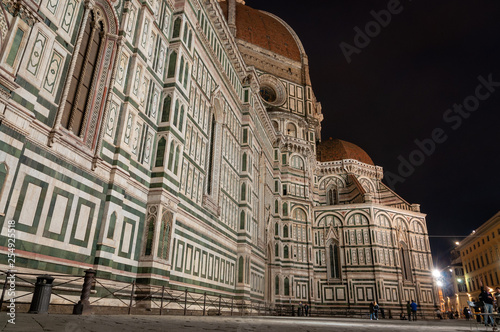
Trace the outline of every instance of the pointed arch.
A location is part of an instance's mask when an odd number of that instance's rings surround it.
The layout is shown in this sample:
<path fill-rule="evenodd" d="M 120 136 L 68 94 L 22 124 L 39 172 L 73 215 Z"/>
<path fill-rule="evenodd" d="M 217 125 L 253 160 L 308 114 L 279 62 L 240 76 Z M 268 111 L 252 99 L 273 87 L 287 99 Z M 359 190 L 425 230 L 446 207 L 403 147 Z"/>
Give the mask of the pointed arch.
<path fill-rule="evenodd" d="M 177 17 L 174 22 L 173 27 L 172 39 L 173 38 L 177 38 L 180 36 L 180 32 L 182 23 L 182 21 L 181 17 Z"/>
<path fill-rule="evenodd" d="M 243 211 L 241 211 L 240 216 L 240 230 L 244 230 L 245 228 L 245 217 L 246 219 L 245 212 Z"/>
<path fill-rule="evenodd" d="M 340 247 L 338 241 L 334 240 L 327 241 L 327 252 L 328 266 L 327 264 L 328 270 L 328 279 L 340 279 L 341 273 L 341 262 Z"/>
<path fill-rule="evenodd" d="M 169 64 L 167 72 L 167 78 L 173 78 L 175 75 L 176 66 L 177 58 L 177 53 L 176 51 L 172 51 L 169 58 Z"/>
<path fill-rule="evenodd" d="M 107 112 L 102 110 L 107 99 L 107 90 L 109 92 L 110 74 L 113 70 L 113 59 L 116 49 L 116 42 L 109 37 L 116 32 L 117 21 L 114 12 L 106 1 L 96 1 L 95 6 L 85 13 L 84 25 L 80 29 L 81 42 L 74 51 L 72 68 L 67 78 L 65 89 L 66 93 L 62 93 L 60 102 L 61 108 L 56 122 L 73 134 L 83 141 L 83 145 L 93 150 L 100 146 L 101 142 L 100 129 Z"/>
<path fill-rule="evenodd" d="M 283 238 L 287 238 L 289 237 L 288 226 L 286 225 L 284 225 L 283 230 Z"/>
<path fill-rule="evenodd" d="M 159 237 L 158 256 L 160 259 L 169 260 L 169 251 L 171 232 L 173 220 L 173 213 L 167 210 L 162 214 L 161 227 Z"/>
<path fill-rule="evenodd" d="M 283 216 L 288 216 L 288 206 L 287 202 L 284 202 L 283 205 L 282 210 L 283 208 Z"/>
<path fill-rule="evenodd" d="M 293 123 L 288 121 L 286 129 L 286 134 L 289 136 L 293 137 L 297 137 L 297 126 Z"/>
<path fill-rule="evenodd" d="M 290 295 L 290 291 L 289 278 L 287 277 L 285 277 L 284 282 L 284 294 L 285 296 L 289 296 Z"/>
<path fill-rule="evenodd" d="M 246 172 L 247 170 L 247 156 L 246 151 L 244 154 L 243 152 L 242 161 L 242 172 Z"/>
<path fill-rule="evenodd" d="M 169 95 L 167 96 L 166 96 L 164 100 L 162 114 L 161 118 L 161 122 L 168 122 L 170 118 L 171 97 L 170 95 Z"/>
<path fill-rule="evenodd" d="M 158 143 L 157 148 L 157 152 L 156 156 L 155 167 L 160 167 L 164 165 L 164 159 L 166 144 L 166 139 L 163 137 L 162 136 Z"/>
<path fill-rule="evenodd" d="M 275 278 L 275 295 L 279 295 L 280 293 L 280 279 L 278 275 L 276 275 Z"/>
<path fill-rule="evenodd" d="M 399 247 L 400 264 L 402 276 L 404 281 L 408 282 L 412 282 L 413 277 L 412 279 L 411 263 L 410 259 L 409 250 L 407 244 L 401 241 Z"/>
<path fill-rule="evenodd" d="M 246 199 L 246 184 L 244 181 L 241 186 L 241 197 L 240 195 L 241 201 L 245 201 Z"/>

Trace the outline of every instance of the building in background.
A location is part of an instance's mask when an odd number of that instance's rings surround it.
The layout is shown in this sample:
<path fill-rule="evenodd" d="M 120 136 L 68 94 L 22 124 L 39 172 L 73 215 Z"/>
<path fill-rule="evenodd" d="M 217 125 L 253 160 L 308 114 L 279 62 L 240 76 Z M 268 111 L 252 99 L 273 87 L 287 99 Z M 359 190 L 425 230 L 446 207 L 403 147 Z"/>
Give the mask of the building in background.
<path fill-rule="evenodd" d="M 499 250 L 500 244 L 500 212 L 499 212 L 474 231 L 466 238 L 460 242 L 456 249 L 460 252 L 462 262 L 465 273 L 465 279 L 467 288 L 471 298 L 477 300 L 479 296 L 481 285 L 491 292 L 500 284 L 499 276 L 500 272 L 500 254 Z"/>
<path fill-rule="evenodd" d="M 2 5 L 0 65 L 0 209 L 2 265 L 7 262 L 7 221 L 15 220 L 18 239 L 17 271 L 37 273 L 80 274 L 92 267 L 100 278 L 195 290 L 265 301 L 269 304 L 308 302 L 316 306 L 367 309 L 370 301 L 376 301 L 387 310 L 403 310 L 408 300 L 417 300 L 422 311 L 432 312 L 438 301 L 431 274 L 432 262 L 425 217 L 418 204 L 410 204 L 382 183 L 383 171 L 359 146 L 337 139 L 321 140 L 322 108 L 315 96 L 309 75 L 309 60 L 300 39 L 290 26 L 277 16 L 251 8 L 242 1 L 158 0 L 139 1 L 75 0 L 25 0 Z"/>
<path fill-rule="evenodd" d="M 454 312 L 458 311 L 459 315 L 463 316 L 463 308 L 468 306 L 467 301 L 469 301 L 466 284 L 465 277 L 460 254 L 456 249 L 451 252 L 452 263 L 441 272 L 443 277 L 442 279 L 443 305 L 443 313 L 448 312 Z"/>

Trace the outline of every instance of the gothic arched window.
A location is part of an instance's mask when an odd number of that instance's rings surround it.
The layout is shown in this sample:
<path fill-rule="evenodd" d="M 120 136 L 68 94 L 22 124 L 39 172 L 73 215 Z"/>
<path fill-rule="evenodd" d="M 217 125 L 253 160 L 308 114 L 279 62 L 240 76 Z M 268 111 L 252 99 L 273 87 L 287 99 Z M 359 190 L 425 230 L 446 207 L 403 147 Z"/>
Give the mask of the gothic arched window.
<path fill-rule="evenodd" d="M 340 254 L 339 245 L 336 243 L 331 243 L 329 246 L 328 250 L 329 258 L 329 277 L 333 279 L 339 279 L 340 277 Z"/>
<path fill-rule="evenodd" d="M 242 256 L 241 255 L 238 261 L 238 282 L 243 282 L 244 270 L 244 260 Z"/>
<path fill-rule="evenodd" d="M 401 243 L 399 252 L 400 256 L 401 269 L 403 278 L 404 281 L 408 281 L 411 282 L 412 280 L 411 266 L 409 254 L 407 247 L 404 243 Z"/>
<path fill-rule="evenodd" d="M 160 259 L 168 260 L 169 256 L 170 234 L 172 223 L 173 215 L 171 211 L 167 211 L 163 213 L 159 240 L 158 255 Z"/>
<path fill-rule="evenodd" d="M 171 78 L 174 77 L 177 58 L 177 54 L 174 50 L 170 55 L 169 60 L 169 64 L 167 74 L 167 78 Z"/>
<path fill-rule="evenodd" d="M 161 118 L 161 122 L 167 122 L 169 121 L 170 113 L 171 101 L 171 97 L 169 96 L 167 96 L 164 101 L 162 114 Z"/>
<path fill-rule="evenodd" d="M 279 130 L 279 123 L 276 121 L 272 121 L 273 126 L 276 131 L 278 132 Z"/>
<path fill-rule="evenodd" d="M 88 119 L 91 117 L 92 96 L 90 95 L 97 79 L 98 60 L 101 49 L 102 40 L 105 35 L 103 24 L 96 20 L 95 12 L 91 10 L 83 34 L 83 38 L 77 53 L 72 56 L 77 56 L 76 65 L 70 79 L 69 93 L 66 99 L 61 121 L 61 125 L 76 135 L 81 137 L 86 141 L 87 134 L 96 133 L 96 128 L 90 128 Z"/>
<path fill-rule="evenodd" d="M 292 167 L 297 169 L 304 170 L 304 160 L 300 157 L 296 155 L 292 157 L 290 162 Z"/>
<path fill-rule="evenodd" d="M 338 203 L 338 192 L 336 188 L 332 188 L 332 187 L 327 190 L 327 205 L 337 205 Z"/>
<path fill-rule="evenodd" d="M 178 17 L 174 22 L 173 27 L 173 31 L 172 38 L 178 38 L 180 35 L 180 33 L 182 21 L 180 17 Z"/>
<path fill-rule="evenodd" d="M 280 292 L 279 291 L 280 286 L 279 285 L 279 277 L 280 276 L 276 275 L 275 280 L 275 295 L 279 295 Z"/>
<path fill-rule="evenodd" d="M 289 280 L 290 279 L 286 278 L 284 280 L 284 294 L 285 296 L 289 296 L 290 294 Z"/>
<path fill-rule="evenodd" d="M 279 257 L 279 245 L 277 242 L 275 245 L 275 257 Z"/>
<path fill-rule="evenodd" d="M 286 224 L 283 229 L 283 236 L 284 238 L 288 238 L 289 234 L 288 236 L 288 227 Z"/>
<path fill-rule="evenodd" d="M 156 158 L 155 167 L 159 167 L 163 166 L 164 162 L 164 157 L 166 145 L 166 139 L 163 137 L 159 140 L 157 148 L 157 153 Z"/>
<path fill-rule="evenodd" d="M 277 222 L 275 224 L 275 235 L 278 236 L 279 234 L 279 226 Z"/>
<path fill-rule="evenodd" d="M 243 211 L 241 211 L 240 218 L 240 229 L 243 230 L 245 229 L 245 212 Z"/>
<path fill-rule="evenodd" d="M 242 170 L 243 172 L 247 171 L 247 155 L 245 152 L 242 157 Z"/>
<path fill-rule="evenodd" d="M 293 137 L 297 137 L 297 128 L 294 123 L 289 122 L 287 125 L 287 135 Z"/>
<path fill-rule="evenodd" d="M 215 115 L 212 116 L 211 134 L 210 145 L 209 164 L 207 180 L 207 193 L 210 195 L 212 191 L 213 165 L 214 163 L 214 153 L 215 133 L 215 124 L 216 126 L 215 119 Z"/>
<path fill-rule="evenodd" d="M 288 259 L 289 257 L 289 250 L 288 246 L 284 246 L 284 251 L 283 255 L 285 259 Z"/>
<path fill-rule="evenodd" d="M 241 188 L 241 201 L 245 201 L 246 199 L 246 184 L 244 183 L 242 183 Z"/>

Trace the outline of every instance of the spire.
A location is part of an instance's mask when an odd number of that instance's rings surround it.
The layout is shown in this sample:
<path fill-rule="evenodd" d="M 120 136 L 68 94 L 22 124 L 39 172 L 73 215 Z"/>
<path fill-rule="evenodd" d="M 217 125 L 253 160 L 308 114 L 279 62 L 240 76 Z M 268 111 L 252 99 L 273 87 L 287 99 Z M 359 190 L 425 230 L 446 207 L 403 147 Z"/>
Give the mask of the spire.
<path fill-rule="evenodd" d="M 240 0 L 228 0 L 228 25 L 232 35 L 236 37 L 236 2 L 243 3 L 244 5 L 244 1 Z"/>

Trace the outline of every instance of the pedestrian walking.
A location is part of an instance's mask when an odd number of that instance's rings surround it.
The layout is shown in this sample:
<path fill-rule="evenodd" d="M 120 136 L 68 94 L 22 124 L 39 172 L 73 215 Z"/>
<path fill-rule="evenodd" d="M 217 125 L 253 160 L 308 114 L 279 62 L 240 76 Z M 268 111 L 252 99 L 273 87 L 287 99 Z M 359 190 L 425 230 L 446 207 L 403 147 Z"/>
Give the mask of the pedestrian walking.
<path fill-rule="evenodd" d="M 417 304 L 413 301 L 415 300 L 412 300 L 410 305 L 411 307 L 411 312 L 413 320 L 416 321 L 417 319 Z"/>
<path fill-rule="evenodd" d="M 373 303 L 374 319 L 377 320 L 378 320 L 378 315 L 379 307 L 376 301 L 373 302 Z"/>
<path fill-rule="evenodd" d="M 492 294 L 485 289 L 484 286 L 481 286 L 481 292 L 479 296 L 479 298 L 483 303 L 485 316 L 484 317 L 484 323 L 486 327 L 490 325 L 494 327 L 494 322 L 492 316 L 489 314 L 493 313 L 493 304 L 494 302 Z"/>
<path fill-rule="evenodd" d="M 464 316 L 467 321 L 470 319 L 470 312 L 468 308 L 466 307 L 464 307 L 463 312 Z"/>
<path fill-rule="evenodd" d="M 308 304 L 306 303 L 304 306 L 305 316 L 308 316 L 309 308 Z"/>
<path fill-rule="evenodd" d="M 496 307 L 496 311 L 499 312 L 500 312 L 500 287 L 496 287 L 495 292 L 493 295 L 495 300 Z"/>
<path fill-rule="evenodd" d="M 406 305 L 408 320 L 411 321 L 411 306 L 410 301 L 407 301 L 407 305 Z"/>

